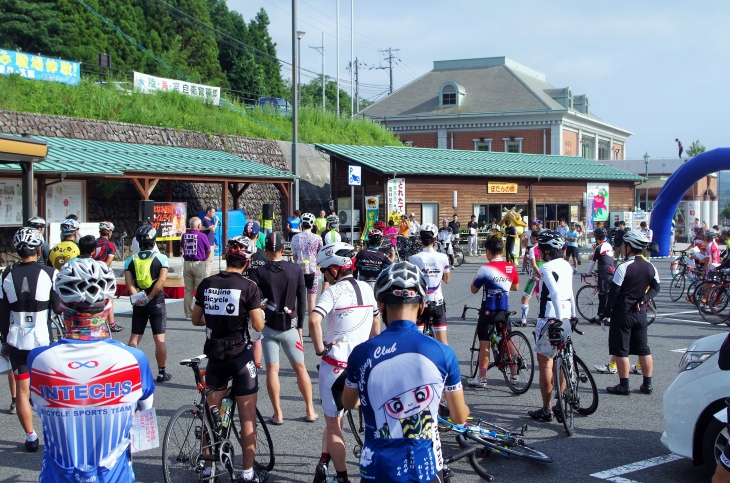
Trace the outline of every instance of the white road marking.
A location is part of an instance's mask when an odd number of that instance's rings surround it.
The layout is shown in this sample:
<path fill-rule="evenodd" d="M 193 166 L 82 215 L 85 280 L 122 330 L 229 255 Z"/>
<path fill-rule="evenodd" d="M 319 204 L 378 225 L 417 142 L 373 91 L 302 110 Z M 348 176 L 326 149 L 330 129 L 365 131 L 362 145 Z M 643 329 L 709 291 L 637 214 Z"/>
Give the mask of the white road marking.
<path fill-rule="evenodd" d="M 683 348 L 681 349 L 676 349 L 670 351 L 672 352 L 682 353 L 686 352 L 687 348 Z"/>
<path fill-rule="evenodd" d="M 676 318 L 665 318 L 664 320 L 674 321 L 692 323 L 699 324 L 703 324 L 712 325 L 705 321 L 699 320 L 678 319 Z"/>
<path fill-rule="evenodd" d="M 672 453 L 652 458 L 596 473 L 589 475 L 596 478 L 619 483 L 639 483 L 635 481 L 623 478 L 619 475 L 624 475 L 628 473 L 639 471 L 663 464 L 683 459 L 681 456 Z"/>
<path fill-rule="evenodd" d="M 697 312 L 696 308 L 695 310 L 684 311 L 669 313 L 661 313 L 657 314 L 657 318 L 660 317 L 668 317 L 678 315 L 686 314 L 697 313 Z"/>

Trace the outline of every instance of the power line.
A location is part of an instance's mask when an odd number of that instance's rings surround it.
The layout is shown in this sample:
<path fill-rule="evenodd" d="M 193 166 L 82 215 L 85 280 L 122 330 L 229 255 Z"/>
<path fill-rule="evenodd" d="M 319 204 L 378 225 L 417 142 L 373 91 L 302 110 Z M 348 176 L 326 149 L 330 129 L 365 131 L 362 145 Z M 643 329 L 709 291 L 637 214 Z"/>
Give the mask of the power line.
<path fill-rule="evenodd" d="M 380 66 L 382 67 L 374 67 L 374 69 L 388 69 L 389 71 L 390 84 L 389 85 L 389 93 L 392 94 L 393 90 L 393 59 L 398 59 L 392 53 L 401 50 L 390 48 L 383 50 L 378 51 L 383 53 L 387 52 L 388 56 L 383 59 L 389 62 L 389 67 Z"/>

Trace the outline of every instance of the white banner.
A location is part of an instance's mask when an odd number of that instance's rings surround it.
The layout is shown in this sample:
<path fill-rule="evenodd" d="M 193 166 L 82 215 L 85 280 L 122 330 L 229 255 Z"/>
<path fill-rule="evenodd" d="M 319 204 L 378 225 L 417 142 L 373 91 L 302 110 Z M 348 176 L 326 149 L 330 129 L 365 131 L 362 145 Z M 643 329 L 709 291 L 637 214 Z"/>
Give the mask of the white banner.
<path fill-rule="evenodd" d="M 387 183 L 388 203 L 388 216 L 396 213 L 401 214 L 406 214 L 405 178 L 395 178 L 393 179 L 389 179 Z"/>
<path fill-rule="evenodd" d="M 220 98 L 220 87 L 215 87 L 197 84 L 180 80 L 161 78 L 137 72 L 133 72 L 133 81 L 135 90 L 144 93 L 153 93 L 157 91 L 176 91 L 186 95 L 200 98 L 219 106 Z"/>

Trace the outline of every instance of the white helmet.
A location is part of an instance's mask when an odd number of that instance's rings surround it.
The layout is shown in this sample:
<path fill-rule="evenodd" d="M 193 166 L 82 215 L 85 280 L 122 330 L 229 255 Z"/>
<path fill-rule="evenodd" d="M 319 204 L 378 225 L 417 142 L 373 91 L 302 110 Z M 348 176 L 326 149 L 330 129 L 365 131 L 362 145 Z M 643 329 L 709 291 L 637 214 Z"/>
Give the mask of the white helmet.
<path fill-rule="evenodd" d="M 23 227 L 16 232 L 13 238 L 13 245 L 17 250 L 23 246 L 27 246 L 31 248 L 35 248 L 42 245 L 43 240 L 42 236 L 37 229 L 29 227 Z"/>
<path fill-rule="evenodd" d="M 314 214 L 310 213 L 303 213 L 300 218 L 302 223 L 307 223 L 310 227 L 314 226 L 316 218 Z"/>
<path fill-rule="evenodd" d="M 79 222 L 73 219 L 67 219 L 60 224 L 60 226 L 62 235 L 69 235 L 75 233 L 80 227 Z"/>
<path fill-rule="evenodd" d="M 336 242 L 324 246 L 319 252 L 317 256 L 317 263 L 318 267 L 323 268 L 333 267 L 347 268 L 351 267 L 353 263 L 354 251 L 354 247 L 348 243 Z"/>
<path fill-rule="evenodd" d="M 37 228 L 35 229 L 47 227 L 46 226 L 46 220 L 40 217 L 36 216 L 34 216 L 28 220 L 28 224 L 32 227 Z"/>
<path fill-rule="evenodd" d="M 423 237 L 431 238 L 435 238 L 438 233 L 438 229 L 437 228 L 434 224 L 428 223 L 423 225 L 422 226 L 420 230 L 420 236 Z"/>
<path fill-rule="evenodd" d="M 552 230 L 543 230 L 537 234 L 537 239 L 538 245 L 546 245 L 556 249 L 562 249 L 565 244 L 565 240 L 559 232 Z"/>
<path fill-rule="evenodd" d="M 646 249 L 650 242 L 650 241 L 644 234 L 637 230 L 633 230 L 628 232 L 624 235 L 624 242 L 631 246 L 633 248 L 637 250 L 642 250 Z"/>
<path fill-rule="evenodd" d="M 116 281 L 113 271 L 105 264 L 89 258 L 77 258 L 70 259 L 59 271 L 55 283 L 56 291 L 61 299 L 66 305 L 74 303 L 87 303 L 91 305 L 99 304 L 113 298 L 116 291 Z"/>
<path fill-rule="evenodd" d="M 113 232 L 115 228 L 114 224 L 108 221 L 103 221 L 99 223 L 99 228 L 98 228 L 100 232 L 102 231 Z"/>

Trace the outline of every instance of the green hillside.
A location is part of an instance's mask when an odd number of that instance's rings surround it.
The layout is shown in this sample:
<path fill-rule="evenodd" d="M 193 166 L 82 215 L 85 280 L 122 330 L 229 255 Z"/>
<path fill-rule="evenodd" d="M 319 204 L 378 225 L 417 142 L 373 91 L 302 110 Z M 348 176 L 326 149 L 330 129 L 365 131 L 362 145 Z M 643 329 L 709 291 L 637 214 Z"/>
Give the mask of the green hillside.
<path fill-rule="evenodd" d="M 277 112 L 258 108 L 251 109 L 234 101 L 233 108 L 220 107 L 207 104 L 197 99 L 174 92 L 151 94 L 131 93 L 119 90 L 113 85 L 102 86 L 83 79 L 77 87 L 56 83 L 27 80 L 17 76 L 0 76 L 0 109 L 4 110 L 103 120 L 241 136 L 269 139 L 289 140 L 292 129 L 291 118 L 282 116 Z M 400 141 L 389 131 L 369 120 L 340 118 L 316 108 L 301 108 L 299 116 L 299 140 L 308 143 L 328 143 L 370 145 L 399 145 Z"/>

